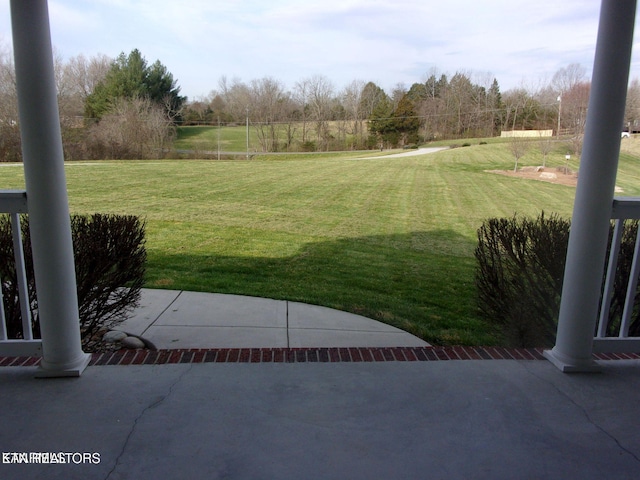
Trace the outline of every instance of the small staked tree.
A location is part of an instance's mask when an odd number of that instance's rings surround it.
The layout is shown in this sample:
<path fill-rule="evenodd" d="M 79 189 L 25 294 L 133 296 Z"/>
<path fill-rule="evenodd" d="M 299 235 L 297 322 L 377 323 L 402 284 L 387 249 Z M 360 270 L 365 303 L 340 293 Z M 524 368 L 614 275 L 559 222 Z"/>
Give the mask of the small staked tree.
<path fill-rule="evenodd" d="M 544 137 L 539 133 L 539 141 L 538 145 L 540 151 L 543 156 L 543 167 L 546 167 L 546 160 L 548 155 L 551 151 L 553 147 L 552 138 L 550 137 Z"/>
<path fill-rule="evenodd" d="M 522 137 L 515 136 L 510 139 L 509 145 L 509 150 L 514 155 L 515 161 L 514 172 L 517 172 L 519 160 L 526 154 L 530 147 L 530 143 L 526 139 Z"/>

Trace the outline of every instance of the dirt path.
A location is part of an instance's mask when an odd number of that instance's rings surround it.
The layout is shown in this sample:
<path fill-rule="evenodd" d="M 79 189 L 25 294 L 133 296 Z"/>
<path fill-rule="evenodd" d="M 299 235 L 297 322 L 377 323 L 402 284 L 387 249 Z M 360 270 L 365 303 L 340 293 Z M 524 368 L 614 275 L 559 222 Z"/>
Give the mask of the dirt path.
<path fill-rule="evenodd" d="M 565 173 L 562 170 L 554 168 L 530 167 L 524 167 L 515 172 L 512 170 L 491 170 L 486 172 L 502 175 L 530 180 L 534 180 L 575 187 L 577 183 L 578 174 L 573 172 Z"/>

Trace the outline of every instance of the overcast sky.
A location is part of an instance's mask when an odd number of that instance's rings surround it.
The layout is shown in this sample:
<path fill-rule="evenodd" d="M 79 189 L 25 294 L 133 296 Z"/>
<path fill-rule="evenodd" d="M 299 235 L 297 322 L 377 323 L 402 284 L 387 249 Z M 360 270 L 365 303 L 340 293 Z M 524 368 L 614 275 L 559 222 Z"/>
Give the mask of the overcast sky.
<path fill-rule="evenodd" d="M 458 71 L 469 72 L 479 83 L 490 74 L 497 79 L 502 91 L 521 86 L 532 88 L 547 83 L 558 69 L 573 63 L 583 64 L 590 78 L 594 53 L 600 2 L 591 0 L 313 0 L 49 0 L 53 44 L 65 58 L 81 54 L 88 56 L 102 53 L 111 57 L 138 48 L 149 63 L 159 59 L 172 72 L 184 94 L 192 99 L 216 89 L 221 76 L 245 81 L 270 76 L 282 81 L 289 89 L 299 80 L 319 73 L 328 77 L 338 90 L 356 79 L 375 82 L 389 92 L 398 82 L 406 85 L 425 80 L 433 70 L 451 75 Z M 6 47 L 11 43 L 9 1 L 1 0 L 0 34 Z M 631 77 L 640 76 L 640 49 L 636 41 Z"/>

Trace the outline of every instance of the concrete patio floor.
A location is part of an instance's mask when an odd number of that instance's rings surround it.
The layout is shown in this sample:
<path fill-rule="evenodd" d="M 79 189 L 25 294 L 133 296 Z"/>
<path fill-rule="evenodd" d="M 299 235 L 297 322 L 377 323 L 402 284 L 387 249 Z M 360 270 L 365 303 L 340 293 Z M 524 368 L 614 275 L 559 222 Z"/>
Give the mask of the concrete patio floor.
<path fill-rule="evenodd" d="M 371 320 L 318 307 L 269 300 L 168 291 L 144 291 L 142 305 L 123 328 L 158 343 L 160 351 L 138 350 L 97 355 L 80 378 L 35 379 L 36 364 L 30 358 L 5 359 L 0 365 L 31 365 L 0 367 L 0 454 L 0 479 L 245 479 L 317 478 L 322 479 L 426 478 L 435 479 L 540 479 L 545 478 L 636 479 L 640 470 L 640 359 L 603 360 L 600 374 L 562 374 L 537 351 L 463 347 L 432 347 L 412 336 Z M 67 463 L 33 463 L 44 454 L 65 459 Z"/>
<path fill-rule="evenodd" d="M 180 479 L 187 478 L 234 479 L 277 479 L 300 478 L 339 479 L 407 478 L 456 479 L 606 479 L 636 479 L 640 470 L 640 433 L 637 427 L 640 396 L 640 360 L 606 361 L 601 374 L 562 374 L 546 360 L 471 360 L 467 361 L 349 363 L 216 363 L 114 366 L 89 366 L 81 378 L 35 380 L 32 367 L 0 367 L 1 445 L 4 460 L 12 458 L 11 453 L 50 452 L 99 454 L 96 463 L 64 464 L 0 464 L 0 479 Z"/>

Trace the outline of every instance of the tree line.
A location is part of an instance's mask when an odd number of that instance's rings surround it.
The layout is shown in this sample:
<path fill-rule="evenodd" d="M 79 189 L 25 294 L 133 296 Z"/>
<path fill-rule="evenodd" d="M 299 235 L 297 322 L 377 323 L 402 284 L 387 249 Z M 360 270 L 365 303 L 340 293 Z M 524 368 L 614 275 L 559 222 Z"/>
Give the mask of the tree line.
<path fill-rule="evenodd" d="M 263 151 L 279 151 L 299 147 L 293 144 L 295 129 L 299 131 L 300 143 L 318 150 L 400 147 L 435 140 L 495 136 L 506 130 L 553 130 L 555 134 L 579 136 L 584 128 L 590 85 L 585 69 L 576 63 L 557 71 L 546 85 L 536 88 L 515 88 L 502 93 L 497 78 L 488 74 L 476 75 L 466 72 L 457 72 L 452 76 L 432 70 L 424 81 L 407 86 L 399 84 L 388 93 L 373 82 L 355 81 L 338 90 L 329 79 L 318 74 L 297 82 L 288 90 L 283 83 L 270 77 L 244 82 L 238 79 L 221 78 L 216 89 L 207 96 L 193 100 L 186 105 L 182 122 L 189 125 L 243 124 L 248 118 L 257 131 Z M 634 124 L 640 116 L 640 85 L 634 80 L 629 91 L 628 123 Z M 317 144 L 309 145 L 310 134 Z"/>
<path fill-rule="evenodd" d="M 146 158 L 162 156 L 169 151 L 178 125 L 251 125 L 259 144 L 256 148 L 264 152 L 287 151 L 320 151 L 404 147 L 434 140 L 495 136 L 506 130 L 553 130 L 556 135 L 580 136 L 584 127 L 590 86 L 585 69 L 577 63 L 559 69 L 548 83 L 535 88 L 520 87 L 501 92 L 498 80 L 490 74 L 479 75 L 461 71 L 451 75 L 433 69 L 424 76 L 425 80 L 411 85 L 398 84 L 388 92 L 371 81 L 356 80 L 338 89 L 327 76 L 317 75 L 299 80 L 290 89 L 281 81 L 272 77 L 243 81 L 222 76 L 208 95 L 190 100 L 180 94 L 180 88 L 173 76 L 159 60 L 149 64 L 138 49 L 126 55 L 123 51 L 115 60 L 101 54 L 90 58 L 80 55 L 65 61 L 55 54 L 54 65 L 66 158 Z M 0 158 L 3 162 L 21 160 L 15 82 L 10 51 L 0 48 Z M 634 80 L 629 87 L 625 125 L 632 130 L 640 129 L 640 82 Z"/>
<path fill-rule="evenodd" d="M 150 65 L 138 50 L 134 50 L 127 55 L 122 53 L 115 59 L 100 55 L 89 58 L 81 55 L 63 61 L 60 55 L 54 54 L 54 68 L 65 159 L 106 159 L 149 158 L 159 157 L 170 149 L 187 99 L 179 94 L 180 90 L 171 73 L 158 60 Z M 0 161 L 21 161 L 19 125 L 15 77 L 11 53 L 6 49 L 0 49 Z"/>

